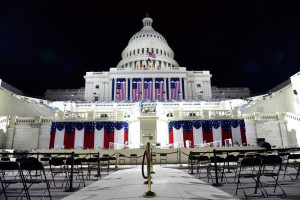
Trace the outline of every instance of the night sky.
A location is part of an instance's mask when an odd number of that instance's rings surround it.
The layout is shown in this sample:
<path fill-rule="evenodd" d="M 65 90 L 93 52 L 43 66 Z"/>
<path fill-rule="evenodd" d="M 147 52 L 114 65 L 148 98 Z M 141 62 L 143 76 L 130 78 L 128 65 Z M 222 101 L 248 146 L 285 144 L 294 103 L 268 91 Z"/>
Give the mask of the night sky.
<path fill-rule="evenodd" d="M 12 85 L 30 95 L 42 95 L 46 89 L 75 89 L 84 86 L 84 76 L 87 71 L 108 71 L 110 67 L 115 67 L 121 59 L 121 53 L 128 43 L 131 36 L 142 28 L 142 21 L 148 9 L 152 18 L 154 29 L 163 35 L 175 53 L 175 59 L 181 67 L 185 67 L 189 70 L 210 70 L 212 77 L 212 86 L 225 87 L 250 87 L 251 92 L 258 93 L 265 92 L 284 81 L 300 70 L 300 1 L 215 1 L 211 0 L 203 1 L 198 0 L 192 1 L 144 1 L 140 0 L 118 1 L 73 1 L 9 1 L 0 3 L 0 79 Z"/>

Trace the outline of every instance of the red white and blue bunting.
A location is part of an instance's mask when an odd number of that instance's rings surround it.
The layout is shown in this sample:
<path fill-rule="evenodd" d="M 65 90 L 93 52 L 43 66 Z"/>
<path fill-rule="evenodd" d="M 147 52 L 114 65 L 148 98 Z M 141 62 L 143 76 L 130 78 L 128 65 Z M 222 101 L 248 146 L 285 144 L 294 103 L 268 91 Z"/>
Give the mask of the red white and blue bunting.
<path fill-rule="evenodd" d="M 226 146 L 225 141 L 231 140 L 232 145 L 241 145 L 246 146 L 247 144 L 246 136 L 245 123 L 243 119 L 235 119 L 231 120 L 201 120 L 179 121 L 169 121 L 169 143 L 173 144 L 174 148 L 179 147 L 190 147 L 201 146 L 202 144 L 214 142 L 220 142 L 222 146 Z"/>
<path fill-rule="evenodd" d="M 50 133 L 50 140 L 49 149 L 97 149 L 120 148 L 124 148 L 124 145 L 128 144 L 128 123 L 120 121 L 121 122 L 52 122 Z M 113 143 L 116 146 L 108 146 Z"/>

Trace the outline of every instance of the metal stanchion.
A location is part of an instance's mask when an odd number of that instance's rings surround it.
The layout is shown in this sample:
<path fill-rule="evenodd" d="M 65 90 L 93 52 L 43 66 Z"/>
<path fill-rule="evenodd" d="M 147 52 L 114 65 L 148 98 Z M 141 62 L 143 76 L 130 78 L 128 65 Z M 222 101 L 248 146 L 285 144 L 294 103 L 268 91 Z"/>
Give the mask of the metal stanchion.
<path fill-rule="evenodd" d="M 150 144 L 148 141 L 147 146 L 147 171 L 148 187 L 148 191 L 142 195 L 144 196 L 142 197 L 155 197 L 157 196 L 156 193 L 152 192 L 151 189 L 151 179 L 150 170 L 151 172 L 150 167 L 151 163 L 150 156 Z"/>
<path fill-rule="evenodd" d="M 72 162 L 71 167 L 70 183 L 70 187 L 64 191 L 68 192 L 72 192 L 78 190 L 74 188 L 73 187 L 73 177 L 74 163 L 74 152 L 72 152 L 71 157 Z"/>
<path fill-rule="evenodd" d="M 216 151 L 214 148 L 213 152 L 214 156 L 214 161 L 215 175 L 216 182 L 212 184 L 214 185 L 212 186 L 222 186 L 222 184 L 218 182 L 218 173 L 217 169 L 218 171 L 217 166 L 216 155 Z"/>
<path fill-rule="evenodd" d="M 100 161 L 100 154 L 98 151 L 97 156 L 97 175 L 94 176 L 96 177 L 100 177 L 101 180 L 101 174 Z"/>

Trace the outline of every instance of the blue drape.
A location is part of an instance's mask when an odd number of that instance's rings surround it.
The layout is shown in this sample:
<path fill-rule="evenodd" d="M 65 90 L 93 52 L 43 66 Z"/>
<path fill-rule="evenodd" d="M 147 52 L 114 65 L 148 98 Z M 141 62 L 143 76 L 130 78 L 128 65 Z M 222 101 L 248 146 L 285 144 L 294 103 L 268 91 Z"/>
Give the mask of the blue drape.
<path fill-rule="evenodd" d="M 166 97 L 167 95 L 167 100 L 169 100 L 169 82 L 167 77 L 166 82 L 166 86 L 167 92 Z"/>

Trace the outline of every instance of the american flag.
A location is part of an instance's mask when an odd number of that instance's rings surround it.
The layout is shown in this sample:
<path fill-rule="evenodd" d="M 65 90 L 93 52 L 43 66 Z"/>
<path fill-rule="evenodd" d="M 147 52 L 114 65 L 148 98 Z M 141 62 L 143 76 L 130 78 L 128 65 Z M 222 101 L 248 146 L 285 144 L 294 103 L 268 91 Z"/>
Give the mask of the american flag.
<path fill-rule="evenodd" d="M 172 81 L 171 79 L 171 99 L 174 100 L 179 100 L 179 98 L 180 84 L 179 80 L 176 80 Z"/>
<path fill-rule="evenodd" d="M 124 80 L 117 80 L 117 91 L 116 89 L 117 95 L 117 100 L 125 100 L 126 96 L 126 81 Z"/>
<path fill-rule="evenodd" d="M 144 100 L 152 100 L 153 94 L 153 84 L 152 79 L 147 80 L 146 78 L 144 81 Z"/>
<path fill-rule="evenodd" d="M 156 80 L 155 85 L 155 99 L 158 100 L 162 100 L 164 99 L 164 95 L 163 97 L 164 93 L 163 94 L 164 90 L 164 84 L 163 80 Z"/>
<path fill-rule="evenodd" d="M 156 54 L 151 52 L 147 53 L 149 54 L 149 57 L 156 58 Z"/>
<path fill-rule="evenodd" d="M 132 99 L 135 101 L 139 101 L 141 99 L 142 85 L 141 81 L 135 82 L 137 81 L 133 81 L 132 86 Z"/>

